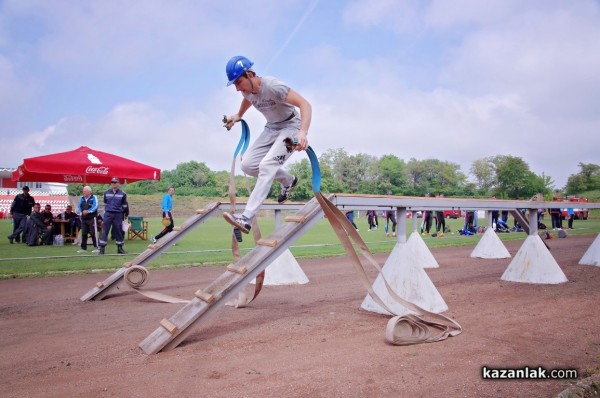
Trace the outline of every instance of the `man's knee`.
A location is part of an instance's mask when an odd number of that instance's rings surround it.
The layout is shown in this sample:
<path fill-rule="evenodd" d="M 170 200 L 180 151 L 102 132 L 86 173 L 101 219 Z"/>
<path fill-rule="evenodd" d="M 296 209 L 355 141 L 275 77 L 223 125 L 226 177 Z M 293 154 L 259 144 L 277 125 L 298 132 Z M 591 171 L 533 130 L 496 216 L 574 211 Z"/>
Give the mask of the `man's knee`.
<path fill-rule="evenodd" d="M 256 164 L 254 164 L 249 161 L 245 159 L 244 159 L 241 164 L 240 166 L 243 172 L 248 175 L 256 177 L 258 174 L 259 170 L 259 166 Z"/>

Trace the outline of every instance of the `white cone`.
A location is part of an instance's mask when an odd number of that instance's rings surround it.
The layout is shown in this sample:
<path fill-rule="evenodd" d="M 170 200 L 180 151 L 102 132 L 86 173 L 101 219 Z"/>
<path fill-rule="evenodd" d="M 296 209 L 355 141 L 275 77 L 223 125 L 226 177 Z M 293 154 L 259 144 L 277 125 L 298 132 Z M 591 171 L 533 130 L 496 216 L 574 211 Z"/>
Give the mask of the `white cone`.
<path fill-rule="evenodd" d="M 414 231 L 410 236 L 407 242 L 409 253 L 409 257 L 414 264 L 422 268 L 439 268 L 439 265 L 419 233 Z"/>
<path fill-rule="evenodd" d="M 585 253 L 579 262 L 580 265 L 589 265 L 600 266 L 600 234 L 599 234 Z"/>
<path fill-rule="evenodd" d="M 550 253 L 538 234 L 528 236 L 500 279 L 507 281 L 530 283 L 549 284 L 556 284 L 569 281 L 568 280 L 558 264 Z"/>
<path fill-rule="evenodd" d="M 404 299 L 413 303 L 431 312 L 437 313 L 446 311 L 448 307 L 422 267 L 416 265 L 409 259 L 410 253 L 406 244 L 396 244 L 382 269 L 382 273 L 394 292 Z M 391 310 L 397 315 L 405 315 L 412 312 L 395 301 L 389 293 L 380 274 L 372 285 L 374 291 Z M 377 304 L 368 293 L 361 305 L 362 309 L 372 312 L 389 315 L 388 311 Z"/>
<path fill-rule="evenodd" d="M 491 259 L 510 258 L 511 256 L 507 249 L 492 228 L 488 228 L 474 249 L 470 256 L 470 257 L 475 258 Z"/>
<path fill-rule="evenodd" d="M 277 285 L 300 284 L 306 284 L 309 280 L 303 271 L 295 258 L 289 250 L 287 249 L 275 260 L 267 267 L 264 280 L 263 285 Z M 250 283 L 254 284 L 256 283 L 255 279 Z"/>

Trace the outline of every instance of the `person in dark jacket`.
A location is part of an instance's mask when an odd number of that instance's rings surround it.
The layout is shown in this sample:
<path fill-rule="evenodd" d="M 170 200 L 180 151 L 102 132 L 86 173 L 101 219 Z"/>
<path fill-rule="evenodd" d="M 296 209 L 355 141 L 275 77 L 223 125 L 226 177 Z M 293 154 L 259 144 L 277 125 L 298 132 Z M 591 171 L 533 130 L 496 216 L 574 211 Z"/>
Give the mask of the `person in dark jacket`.
<path fill-rule="evenodd" d="M 104 255 L 108 237 L 108 233 L 112 229 L 115 235 L 115 242 L 117 246 L 119 254 L 128 254 L 123 248 L 124 240 L 122 226 L 124 213 L 128 207 L 127 196 L 119 187 L 119 179 L 115 177 L 111 181 L 111 188 L 104 193 L 105 213 L 103 222 L 102 235 L 99 241 L 99 255 Z"/>
<path fill-rule="evenodd" d="M 37 245 L 37 238 L 41 233 L 42 237 L 41 245 L 52 245 L 52 225 L 49 225 L 44 222 L 44 216 L 40 211 L 41 205 L 38 203 L 34 203 L 33 210 L 28 220 L 27 225 L 27 230 L 26 235 L 33 237 L 35 239 L 27 239 L 26 243 L 30 246 L 34 246 Z"/>
<path fill-rule="evenodd" d="M 35 199 L 29 195 L 29 186 L 23 186 L 23 192 L 15 196 L 10 208 L 9 215 L 13 220 L 13 232 L 8 237 L 8 239 L 11 244 L 15 241 L 19 244 L 21 241 L 21 234 L 24 233 L 27 223 L 27 216 L 29 216 L 35 203 Z"/>

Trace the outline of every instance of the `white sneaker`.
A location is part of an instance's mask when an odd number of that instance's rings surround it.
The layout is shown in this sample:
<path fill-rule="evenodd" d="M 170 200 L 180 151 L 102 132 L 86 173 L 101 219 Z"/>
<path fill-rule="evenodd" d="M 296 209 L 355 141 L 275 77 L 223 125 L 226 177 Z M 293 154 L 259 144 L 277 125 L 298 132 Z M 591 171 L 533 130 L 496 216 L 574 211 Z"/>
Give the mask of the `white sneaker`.
<path fill-rule="evenodd" d="M 98 248 L 94 248 L 92 251 L 92 253 L 99 253 L 99 249 Z"/>
<path fill-rule="evenodd" d="M 295 175 L 292 182 L 293 183 L 289 186 L 285 187 L 282 186 L 280 195 L 278 197 L 278 203 L 283 203 L 289 199 L 293 190 L 298 183 L 298 179 Z"/>
<path fill-rule="evenodd" d="M 233 226 L 239 228 L 240 231 L 246 234 L 248 234 L 251 229 L 251 220 L 250 220 L 241 214 L 231 214 L 227 212 L 223 212 L 223 216 L 226 220 L 229 223 Z"/>
<path fill-rule="evenodd" d="M 76 251 L 78 252 L 76 253 L 87 253 L 87 250 L 81 249 Z"/>
<path fill-rule="evenodd" d="M 151 240 L 153 244 L 156 244 L 157 241 L 154 236 L 153 238 L 152 236 Z"/>

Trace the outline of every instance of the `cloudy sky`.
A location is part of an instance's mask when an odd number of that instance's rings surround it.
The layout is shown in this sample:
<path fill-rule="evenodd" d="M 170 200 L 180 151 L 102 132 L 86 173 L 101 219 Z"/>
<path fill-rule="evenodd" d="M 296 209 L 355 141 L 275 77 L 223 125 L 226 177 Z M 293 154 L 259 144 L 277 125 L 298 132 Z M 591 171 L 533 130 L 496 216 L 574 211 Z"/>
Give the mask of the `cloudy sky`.
<path fill-rule="evenodd" d="M 229 133 L 221 126 L 222 115 L 236 112 L 241 98 L 233 87 L 226 87 L 225 64 L 232 55 L 245 55 L 254 61 L 257 74 L 277 76 L 308 99 L 314 107 L 309 142 L 318 154 L 330 149 L 343 148 L 349 153 L 394 154 L 405 160 L 436 158 L 458 163 L 467 175 L 473 160 L 499 154 L 522 157 L 536 174 L 551 175 L 557 188 L 563 187 L 569 175 L 579 173 L 578 162 L 600 164 L 600 1 L 596 0 L 319 0 L 254 0 L 250 1 L 154 0 L 127 2 L 112 0 L 0 0 L 0 167 L 16 167 L 26 157 L 69 150 L 84 145 L 168 170 L 190 160 L 205 162 L 212 170 L 228 170 L 240 131 L 237 126 Z M 253 109 L 245 115 L 255 137 L 261 130 L 265 120 Z"/>

